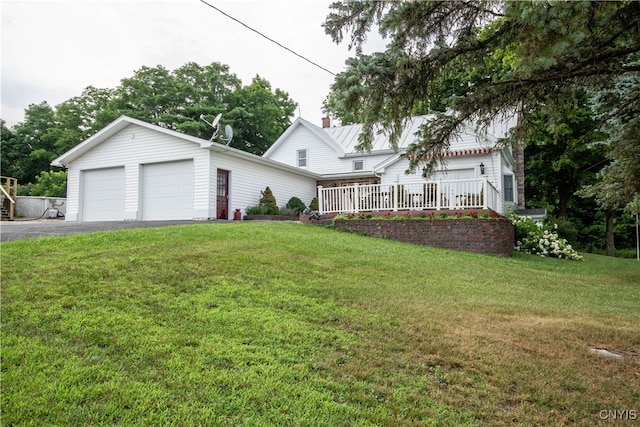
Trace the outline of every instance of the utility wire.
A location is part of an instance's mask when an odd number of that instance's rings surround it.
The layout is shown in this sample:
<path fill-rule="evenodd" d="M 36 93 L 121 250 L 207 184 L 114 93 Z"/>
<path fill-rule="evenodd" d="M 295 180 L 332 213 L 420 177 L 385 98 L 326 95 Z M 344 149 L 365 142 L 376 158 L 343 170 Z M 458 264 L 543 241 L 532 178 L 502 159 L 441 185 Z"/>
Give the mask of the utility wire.
<path fill-rule="evenodd" d="M 336 76 L 336 74 L 326 68 L 311 60 L 298 53 L 269 37 L 257 30 L 251 27 L 234 17 L 228 14 L 217 7 L 211 4 L 204 0 L 199 0 L 204 4 L 215 10 L 223 15 L 236 22 L 259 35 L 302 59 L 321 69 L 334 76 Z"/>

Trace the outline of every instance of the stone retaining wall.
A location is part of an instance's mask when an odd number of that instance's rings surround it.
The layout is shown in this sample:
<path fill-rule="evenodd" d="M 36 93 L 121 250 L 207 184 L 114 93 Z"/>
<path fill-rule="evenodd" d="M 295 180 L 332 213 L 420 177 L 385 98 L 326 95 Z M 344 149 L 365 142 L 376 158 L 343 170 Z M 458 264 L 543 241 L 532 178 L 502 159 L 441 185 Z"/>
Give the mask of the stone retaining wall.
<path fill-rule="evenodd" d="M 350 220 L 335 220 L 334 224 L 337 229 L 364 234 L 368 236 L 400 241 L 415 244 L 480 253 L 492 254 L 502 256 L 510 256 L 514 247 L 515 232 L 514 227 L 507 219 L 459 218 L 447 218 L 445 219 L 422 219 L 378 220 L 372 219 Z M 326 225 L 330 224 L 332 220 L 323 220 L 316 223 Z"/>
<path fill-rule="evenodd" d="M 242 218 L 245 220 L 268 221 L 295 221 L 299 220 L 299 217 L 294 216 L 282 215 L 246 215 Z"/>

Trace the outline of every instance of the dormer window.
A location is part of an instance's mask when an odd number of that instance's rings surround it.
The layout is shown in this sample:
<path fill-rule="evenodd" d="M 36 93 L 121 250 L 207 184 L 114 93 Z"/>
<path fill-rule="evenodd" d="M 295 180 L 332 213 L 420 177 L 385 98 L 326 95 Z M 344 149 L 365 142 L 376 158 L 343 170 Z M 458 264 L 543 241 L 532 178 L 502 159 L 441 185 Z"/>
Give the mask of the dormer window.
<path fill-rule="evenodd" d="M 354 160 L 353 163 L 353 171 L 363 171 L 364 169 L 364 160 Z"/>
<path fill-rule="evenodd" d="M 303 149 L 301 150 L 297 150 L 297 166 L 302 168 L 307 167 L 308 155 L 307 149 Z"/>

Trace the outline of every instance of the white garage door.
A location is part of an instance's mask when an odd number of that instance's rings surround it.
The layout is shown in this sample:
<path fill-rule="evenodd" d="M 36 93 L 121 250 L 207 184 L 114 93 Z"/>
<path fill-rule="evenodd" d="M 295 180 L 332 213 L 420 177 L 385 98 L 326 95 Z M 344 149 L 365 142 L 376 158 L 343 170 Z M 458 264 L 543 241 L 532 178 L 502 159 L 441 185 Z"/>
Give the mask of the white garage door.
<path fill-rule="evenodd" d="M 82 205 L 82 221 L 101 221 L 124 220 L 124 206 L 125 180 L 124 167 L 113 168 L 83 171 L 82 176 L 83 181 L 81 207 Z"/>
<path fill-rule="evenodd" d="M 150 164 L 143 165 L 142 182 L 142 220 L 160 220 L 193 219 L 193 160 Z"/>

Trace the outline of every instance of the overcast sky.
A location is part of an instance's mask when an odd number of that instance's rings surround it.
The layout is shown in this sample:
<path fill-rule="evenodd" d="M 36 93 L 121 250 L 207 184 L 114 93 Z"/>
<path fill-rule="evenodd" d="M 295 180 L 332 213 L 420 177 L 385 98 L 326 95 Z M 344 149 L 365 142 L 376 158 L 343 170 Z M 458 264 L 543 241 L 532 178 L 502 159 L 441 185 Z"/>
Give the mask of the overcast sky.
<path fill-rule="evenodd" d="M 101 88 L 115 88 L 122 78 L 129 77 L 143 66 L 155 67 L 159 64 L 172 71 L 190 61 L 205 65 L 215 62 L 227 64 L 246 86 L 257 73 L 269 81 L 273 87 L 286 91 L 300 105 L 295 115 L 321 125 L 322 105 L 333 79 L 332 75 L 295 56 L 226 17 L 198 0 L 111 0 L 107 1 L 87 0 L 78 1 L 46 0 L 0 0 L 1 28 L 1 105 L 0 116 L 10 127 L 24 119 L 24 110 L 30 104 L 47 101 L 52 107 L 80 93 L 89 85 Z M 329 12 L 330 1 L 316 0 L 206 0 L 211 4 L 291 49 L 335 73 L 344 71 L 344 61 L 355 53 L 347 49 L 347 42 L 336 46 L 321 26 Z M 385 44 L 375 36 L 364 51 L 382 50 Z"/>

